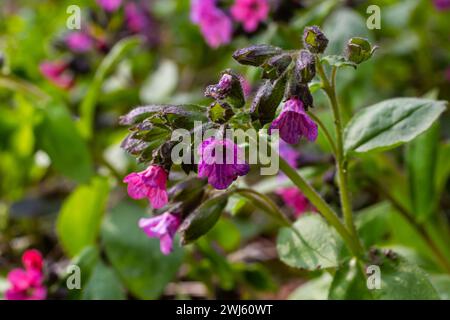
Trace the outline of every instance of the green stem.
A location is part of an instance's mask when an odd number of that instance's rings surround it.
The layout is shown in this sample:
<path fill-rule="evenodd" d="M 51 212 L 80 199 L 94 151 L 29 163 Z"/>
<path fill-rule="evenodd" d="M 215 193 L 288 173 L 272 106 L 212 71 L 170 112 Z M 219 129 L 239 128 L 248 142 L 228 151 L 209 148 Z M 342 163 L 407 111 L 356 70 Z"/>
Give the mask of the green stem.
<path fill-rule="evenodd" d="M 285 174 L 302 192 L 314 206 L 323 216 L 327 220 L 329 224 L 333 226 L 343 239 L 352 252 L 356 257 L 360 257 L 363 253 L 363 249 L 357 237 L 353 237 L 339 219 L 334 211 L 314 189 L 280 156 L 280 168 Z"/>
<path fill-rule="evenodd" d="M 234 191 L 249 199 L 257 206 L 261 209 L 266 212 L 278 222 L 282 226 L 291 227 L 292 223 L 280 210 L 277 206 L 270 198 L 265 195 L 255 191 L 251 189 L 243 188 L 239 188 Z"/>
<path fill-rule="evenodd" d="M 347 166 L 344 155 L 343 148 L 343 137 L 342 120 L 335 89 L 335 83 L 337 68 L 333 66 L 331 74 L 331 84 L 324 70 L 319 58 L 317 57 L 316 61 L 317 69 L 323 83 L 323 89 L 329 98 L 334 117 L 335 130 L 336 134 L 336 144 L 337 148 L 336 157 L 336 162 L 338 177 L 338 182 L 339 186 L 342 211 L 344 218 L 345 224 L 353 238 L 357 238 L 357 232 L 353 220 L 352 209 L 348 184 L 348 179 Z"/>

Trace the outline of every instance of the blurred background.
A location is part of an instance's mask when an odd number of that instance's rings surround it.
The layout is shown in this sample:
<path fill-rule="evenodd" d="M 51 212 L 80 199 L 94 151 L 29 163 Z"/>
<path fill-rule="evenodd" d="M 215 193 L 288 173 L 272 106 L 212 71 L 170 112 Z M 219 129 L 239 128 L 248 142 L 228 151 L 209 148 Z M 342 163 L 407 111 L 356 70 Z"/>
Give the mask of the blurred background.
<path fill-rule="evenodd" d="M 128 130 L 118 124 L 119 116 L 140 105 L 160 103 L 182 104 L 187 103 L 208 104 L 203 95 L 206 86 L 217 82 L 220 71 L 231 68 L 241 74 L 250 100 L 261 80 L 257 70 L 239 65 L 230 57 L 234 50 L 252 44 L 267 43 L 287 49 L 300 49 L 302 29 L 308 25 L 320 25 L 330 41 L 327 54 L 341 54 L 348 38 L 355 36 L 365 37 L 380 47 L 372 59 L 354 70 L 345 68 L 338 76 L 338 92 L 348 120 L 355 111 L 387 98 L 413 96 L 448 100 L 450 95 L 450 4 L 446 1 L 419 0 L 351 1 L 325 0 L 267 0 L 270 10 L 251 31 L 231 13 L 235 0 L 217 1 L 216 6 L 230 26 L 229 33 L 213 40 L 191 13 L 191 3 L 187 0 L 122 0 L 117 8 L 108 7 L 105 1 L 2 0 L 0 10 L 0 296 L 8 286 L 7 273 L 19 265 L 23 250 L 35 247 L 44 255 L 48 299 L 127 299 L 186 298 L 283 299 L 322 298 L 331 278 L 323 272 L 304 272 L 287 267 L 278 260 L 275 245 L 277 226 L 243 199 L 233 198 L 218 224 L 204 238 L 165 257 L 160 253 L 158 240 L 148 238 L 137 228 L 137 220 L 150 212 L 145 202 L 129 201 L 122 179 L 128 173 L 142 168 L 119 147 Z M 442 297 L 450 298 L 450 278 L 444 262 L 450 260 L 450 186 L 448 182 L 450 151 L 450 124 L 447 111 L 437 125 L 405 147 L 391 152 L 373 155 L 352 164 L 352 190 L 359 231 L 365 245 L 396 249 L 426 270 Z M 320 135 L 316 145 L 298 145 L 301 169 L 330 203 L 337 206 L 339 202 L 328 144 Z M 275 193 L 279 183 L 274 177 L 260 177 L 255 171 L 246 181 L 253 189 L 269 194 L 289 214 L 294 214 Z M 65 269 L 71 261 L 82 267 L 82 290 L 68 290 L 65 284 Z M 316 113 L 326 125 L 332 125 L 325 97 L 317 90 L 314 94 Z M 372 15 L 366 12 L 368 5 L 378 5 L 381 11 L 381 29 L 368 30 L 365 21 Z M 81 9 L 81 30 L 69 30 L 66 24 L 77 8 L 67 9 L 74 4 Z M 171 172 L 173 182 L 182 177 L 181 172 Z"/>

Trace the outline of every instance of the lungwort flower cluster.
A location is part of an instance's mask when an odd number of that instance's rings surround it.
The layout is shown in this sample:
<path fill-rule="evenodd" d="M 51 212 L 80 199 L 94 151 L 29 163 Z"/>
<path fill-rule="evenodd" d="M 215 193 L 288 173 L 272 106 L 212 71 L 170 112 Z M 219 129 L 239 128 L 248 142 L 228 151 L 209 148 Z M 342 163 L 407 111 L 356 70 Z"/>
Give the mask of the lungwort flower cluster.
<path fill-rule="evenodd" d="M 48 292 L 43 284 L 44 275 L 43 272 L 43 258 L 39 251 L 32 249 L 34 250 L 27 250 L 22 257 L 22 262 L 25 269 L 17 268 L 10 271 L 7 277 L 10 287 L 5 294 L 5 298 L 8 300 L 44 300 Z"/>
<path fill-rule="evenodd" d="M 147 199 L 154 210 L 156 216 L 141 219 L 139 226 L 150 237 L 160 239 L 161 250 L 165 255 L 172 251 L 175 234 L 180 233 L 183 244 L 193 241 L 211 229 L 226 206 L 228 196 L 239 189 L 231 187 L 236 180 L 248 174 L 251 169 L 245 158 L 244 149 L 237 145 L 227 132 L 237 129 L 267 130 L 269 140 L 275 139 L 271 136 L 277 132 L 290 151 L 283 155 L 292 167 L 297 167 L 298 154 L 287 144 L 297 144 L 302 137 L 309 141 L 316 140 L 319 126 L 311 119 L 309 111 L 315 105 L 308 85 L 315 76 L 317 60 L 329 42 L 318 27 L 307 27 L 303 35 L 304 49 L 296 51 L 288 51 L 269 45 L 256 45 L 234 51 L 233 57 L 238 63 L 262 68 L 263 83 L 252 98 L 252 103 L 247 103 L 248 96 L 244 94 L 242 77 L 229 69 L 222 72 L 217 83 L 206 87 L 205 96 L 213 100 L 208 106 L 190 105 L 151 105 L 136 108 L 120 119 L 121 124 L 130 126 L 130 132 L 123 142 L 121 147 L 148 166 L 144 171 L 129 174 L 123 181 L 128 184 L 128 194 L 134 199 Z M 313 210 L 307 199 L 295 188 L 279 189 L 278 195 L 298 214 Z M 195 1 L 192 20 L 200 22 L 206 15 L 219 9 L 214 1 Z M 172 138 L 173 130 L 183 130 L 189 138 L 199 136 L 204 139 L 197 143 L 190 140 L 186 142 Z M 179 177 L 181 171 L 188 175 L 185 180 L 175 183 L 171 177 Z M 176 149 L 182 161 L 175 161 L 172 156 Z M 176 183 L 168 190 L 166 185 Z M 171 176 L 170 171 L 179 171 Z M 207 182 L 212 188 L 205 188 Z M 209 130 L 214 130 L 214 135 L 210 134 Z M 238 3 L 248 4 L 247 0 Z M 200 121 L 200 128 L 195 124 Z"/>

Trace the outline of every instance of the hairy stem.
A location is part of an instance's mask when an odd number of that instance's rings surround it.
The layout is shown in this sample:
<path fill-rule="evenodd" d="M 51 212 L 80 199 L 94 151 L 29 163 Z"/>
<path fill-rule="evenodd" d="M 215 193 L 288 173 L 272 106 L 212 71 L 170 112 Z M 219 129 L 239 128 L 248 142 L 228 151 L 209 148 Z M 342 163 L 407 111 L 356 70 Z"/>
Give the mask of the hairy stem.
<path fill-rule="evenodd" d="M 344 218 L 345 224 L 353 238 L 357 238 L 356 228 L 354 224 L 348 182 L 348 175 L 347 164 L 344 156 L 343 145 L 343 137 L 342 118 L 336 94 L 335 82 L 337 69 L 336 67 L 332 67 L 331 78 L 331 83 L 328 78 L 318 57 L 316 60 L 317 69 L 323 83 L 323 89 L 329 98 L 334 117 L 335 130 L 336 134 L 336 162 L 338 177 L 338 181 L 341 205 Z"/>

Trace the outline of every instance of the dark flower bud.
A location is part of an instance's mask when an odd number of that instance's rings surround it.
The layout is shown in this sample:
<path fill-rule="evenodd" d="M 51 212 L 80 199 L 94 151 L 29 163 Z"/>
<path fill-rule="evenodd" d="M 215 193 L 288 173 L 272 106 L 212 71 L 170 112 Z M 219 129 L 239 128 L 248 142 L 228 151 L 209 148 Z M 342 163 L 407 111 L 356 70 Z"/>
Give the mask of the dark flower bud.
<path fill-rule="evenodd" d="M 367 60 L 372 56 L 374 52 L 378 47 L 374 46 L 372 47 L 370 43 L 365 38 L 354 37 L 349 40 L 346 48 L 345 53 L 347 60 L 359 64 Z"/>
<path fill-rule="evenodd" d="M 245 65 L 260 66 L 270 58 L 283 52 L 284 51 L 280 48 L 269 45 L 256 45 L 236 50 L 233 54 L 233 58 L 239 63 Z"/>
<path fill-rule="evenodd" d="M 264 70 L 263 78 L 270 79 L 275 79 L 281 76 L 282 74 L 291 63 L 292 61 L 292 57 L 288 54 L 287 53 L 283 54 L 274 56 L 267 61 L 263 66 Z"/>
<path fill-rule="evenodd" d="M 307 112 L 308 108 L 312 108 L 313 106 L 313 98 L 311 93 L 307 84 L 304 84 L 298 81 L 295 76 L 292 76 L 289 81 L 287 90 L 286 95 L 288 97 L 296 97 L 300 99 L 303 103 L 303 106 Z"/>
<path fill-rule="evenodd" d="M 270 122 L 274 119 L 276 111 L 278 107 L 284 96 L 286 85 L 286 81 L 287 77 L 286 74 L 281 77 L 273 82 L 268 80 L 260 87 L 252 103 L 251 110 L 251 115 L 253 120 L 259 120 L 262 126 L 263 125 Z"/>
<path fill-rule="evenodd" d="M 325 50 L 328 44 L 328 40 L 318 26 L 310 26 L 312 27 L 307 27 L 304 29 L 303 38 L 304 47 L 313 53 L 323 53 Z"/>
<path fill-rule="evenodd" d="M 315 62 L 314 56 L 310 52 L 306 50 L 301 50 L 295 64 L 295 70 L 294 70 L 296 78 L 301 82 L 305 84 L 311 81 L 314 77 L 316 73 Z"/>
<path fill-rule="evenodd" d="M 205 96 L 210 97 L 218 101 L 225 102 L 232 107 L 236 108 L 240 108 L 244 106 L 245 100 L 240 78 L 237 74 L 228 69 L 222 73 L 218 84 L 208 86 L 205 91 Z"/>

